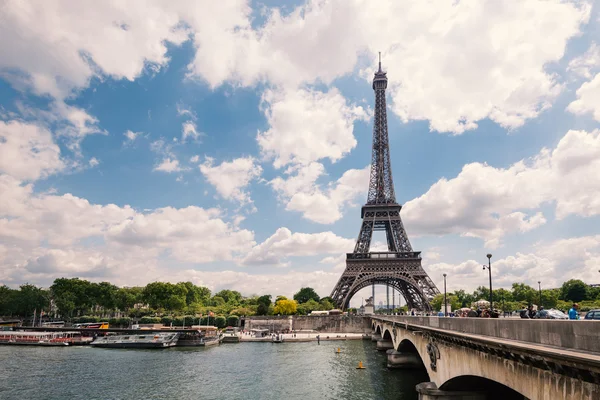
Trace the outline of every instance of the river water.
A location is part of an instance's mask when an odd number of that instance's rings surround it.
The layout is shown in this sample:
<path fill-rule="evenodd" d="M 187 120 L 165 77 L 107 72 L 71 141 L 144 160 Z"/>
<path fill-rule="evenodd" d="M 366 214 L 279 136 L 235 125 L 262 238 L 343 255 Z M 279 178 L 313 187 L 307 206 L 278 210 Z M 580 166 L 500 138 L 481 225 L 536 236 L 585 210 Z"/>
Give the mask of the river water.
<path fill-rule="evenodd" d="M 427 376 L 414 371 L 388 370 L 386 366 L 386 354 L 375 351 L 374 342 L 359 340 L 343 341 L 295 343 L 250 343 L 228 344 L 206 348 L 176 348 L 161 350 L 130 350 L 83 347 L 48 348 L 42 347 L 0 346 L 0 399 L 242 399 L 281 400 L 304 399 L 354 399 L 359 400 L 416 399 L 415 384 L 427 380 Z M 367 369 L 355 369 L 360 360 Z M 339 346 L 341 353 L 334 352 Z"/>

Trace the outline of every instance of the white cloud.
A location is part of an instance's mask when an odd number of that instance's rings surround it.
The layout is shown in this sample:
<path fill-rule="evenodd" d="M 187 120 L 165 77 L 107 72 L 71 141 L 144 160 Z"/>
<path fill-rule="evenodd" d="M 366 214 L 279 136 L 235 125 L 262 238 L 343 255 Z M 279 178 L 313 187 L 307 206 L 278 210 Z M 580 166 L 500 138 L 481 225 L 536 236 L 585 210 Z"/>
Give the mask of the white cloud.
<path fill-rule="evenodd" d="M 165 158 L 164 158 L 160 164 L 156 165 L 153 169 L 155 171 L 160 171 L 170 173 L 174 172 L 178 172 L 182 170 L 178 160 L 173 158 L 167 157 Z"/>
<path fill-rule="evenodd" d="M 249 251 L 254 244 L 253 235 L 251 231 L 239 229 L 233 225 L 225 222 L 219 218 L 223 211 L 216 209 L 205 209 L 191 206 L 180 209 L 168 207 L 155 210 L 148 214 L 138 214 L 110 227 L 106 236 L 107 240 L 126 246 L 135 246 L 141 249 L 150 248 L 168 249 L 175 259 L 186 262 L 203 263 L 219 260 L 233 260 L 236 253 Z"/>
<path fill-rule="evenodd" d="M 562 88 L 555 77 L 543 68 L 562 59 L 567 41 L 580 33 L 580 27 L 589 20 L 591 5 L 584 2 L 541 1 L 499 2 L 493 0 L 473 2 L 444 2 L 433 7 L 427 2 L 378 1 L 376 5 L 359 0 L 310 1 L 285 15 L 275 8 L 267 9 L 264 26 L 252 29 L 252 11 L 247 0 L 215 2 L 204 1 L 189 3 L 149 1 L 124 8 L 111 3 L 74 7 L 68 2 L 48 2 L 36 7 L 17 1 L 4 2 L 3 13 L 6 17 L 0 29 L 1 74 L 19 89 L 29 88 L 39 95 L 50 95 L 59 102 L 88 85 L 93 77 L 134 80 L 147 70 L 155 71 L 168 64 L 167 43 L 179 44 L 191 37 L 196 49 L 194 60 L 188 65 L 190 76 L 198 77 L 213 87 L 229 82 L 246 86 L 266 81 L 293 94 L 304 83 L 328 83 L 361 67 L 360 57 L 365 56 L 372 65 L 376 51 L 382 50 L 389 75 L 394 112 L 405 120 L 429 119 L 432 129 L 459 133 L 475 127 L 477 121 L 488 118 L 508 128 L 518 127 L 548 107 Z M 330 148 L 323 155 L 307 153 L 277 155 L 283 164 L 288 157 L 316 161 L 315 157 L 336 159 L 352 148 L 350 138 L 328 137 Z M 272 137 L 266 152 L 282 150 Z M 296 94 L 296 100 L 300 99 L 307 94 Z"/>
<path fill-rule="evenodd" d="M 576 93 L 577 99 L 570 103 L 566 110 L 578 115 L 582 115 L 590 113 L 595 120 L 600 122 L 600 72 L 590 81 L 583 83 Z"/>
<path fill-rule="evenodd" d="M 141 132 L 134 132 L 130 130 L 126 130 L 128 131 L 124 132 L 124 136 L 125 136 L 128 142 L 132 142 L 136 140 L 141 134 Z"/>
<path fill-rule="evenodd" d="M 214 160 L 208 156 L 205 162 L 199 166 L 201 172 L 210 184 L 214 186 L 217 191 L 222 198 L 233 200 L 243 204 L 252 203 L 249 193 L 244 190 L 253 180 L 259 178 L 262 172 L 262 168 L 258 165 L 253 157 L 243 157 L 235 159 L 229 162 L 225 161 L 219 165 L 213 166 Z"/>
<path fill-rule="evenodd" d="M 331 232 L 324 232 L 311 234 L 301 233 L 292 233 L 288 228 L 279 228 L 276 232 L 262 243 L 254 247 L 250 253 L 243 260 L 244 264 L 266 265 L 275 264 L 282 264 L 282 260 L 291 256 L 310 256 L 322 254 L 330 254 L 351 252 L 354 246 L 354 240 L 340 237 Z"/>
<path fill-rule="evenodd" d="M 286 210 L 302 212 L 304 218 L 318 223 L 329 224 L 339 220 L 343 214 L 343 208 L 354 205 L 354 201 L 359 194 L 366 195 L 370 166 L 359 170 L 353 169 L 348 170 L 336 181 L 323 188 L 315 183 L 316 179 L 325 171 L 320 163 L 313 163 L 302 167 L 288 168 L 286 174 L 294 174 L 285 179 L 279 177 L 270 182 L 274 189 L 279 195 L 281 200 L 286 203 Z"/>
<path fill-rule="evenodd" d="M 65 169 L 65 165 L 60 156 L 60 148 L 55 144 L 49 131 L 41 126 L 15 121 L 4 122 L 0 120 L 0 171 L 21 180 L 35 180 Z"/>
<path fill-rule="evenodd" d="M 274 159 L 274 167 L 279 168 L 288 164 L 307 164 L 327 157 L 333 162 L 339 160 L 351 151 L 357 145 L 353 133 L 353 125 L 356 120 L 368 120 L 368 115 L 362 107 L 353 105 L 348 105 L 345 99 L 336 89 L 332 89 L 325 93 L 313 90 L 299 89 L 288 91 L 267 90 L 262 97 L 263 106 L 270 127 L 268 131 L 258 133 L 257 140 L 262 152 L 266 157 Z"/>
<path fill-rule="evenodd" d="M 465 236 L 479 237 L 486 240 L 486 246 L 496 247 L 505 234 L 529 231 L 545 223 L 546 219 L 537 209 L 544 203 L 554 202 L 558 220 L 570 215 L 591 216 L 600 214 L 600 201 L 595 194 L 600 192 L 600 147 L 600 130 L 589 132 L 572 130 L 566 134 L 552 151 L 544 149 L 532 159 L 520 161 L 505 169 L 492 167 L 485 164 L 475 163 L 467 164 L 454 179 L 441 178 L 423 195 L 406 203 L 403 214 L 409 232 L 420 234 L 443 234 L 456 233 Z"/>
<path fill-rule="evenodd" d="M 541 243 L 534 247 L 530 253 L 518 253 L 499 259 L 492 257 L 492 275 L 495 288 L 510 288 L 513 283 L 524 283 L 537 288 L 537 282 L 542 280 L 542 288 L 558 288 L 564 281 L 574 278 L 581 279 L 587 282 L 598 282 L 598 261 L 600 257 L 600 235 L 562 239 Z M 457 264 L 453 264 L 440 262 L 431 264 L 423 263 L 430 276 L 439 277 L 444 273 L 448 274 L 448 291 L 459 289 L 473 290 L 479 286 L 488 286 L 488 271 L 483 270 L 482 264 L 487 264 L 487 259 L 482 255 L 483 261 L 470 260 Z"/>
<path fill-rule="evenodd" d="M 98 165 L 99 165 L 100 161 L 94 157 L 92 157 L 88 162 L 89 166 L 93 168 L 94 167 Z"/>
<path fill-rule="evenodd" d="M 1 175 L 0 186 L 0 235 L 5 243 L 12 242 L 28 242 L 38 244 L 45 240 L 51 245 L 66 245 L 71 244 L 82 238 L 102 235 L 109 226 L 135 214 L 129 206 L 121 207 L 111 204 L 103 206 L 90 204 L 87 200 L 68 194 L 60 196 L 52 194 L 34 194 L 32 185 L 22 186 L 18 180 L 6 175 Z"/>
<path fill-rule="evenodd" d="M 199 156 L 197 155 L 195 155 L 191 157 L 190 160 L 191 163 L 197 163 L 199 160 Z"/>
<path fill-rule="evenodd" d="M 194 122 L 190 121 L 188 121 L 183 123 L 182 128 L 182 142 L 186 142 L 187 138 L 191 138 L 192 140 L 196 140 L 203 134 L 198 132 L 197 131 L 196 126 Z"/>
<path fill-rule="evenodd" d="M 219 42 L 208 39 L 193 22 L 197 51 L 195 60 L 190 67 L 192 73 L 204 78 L 213 88 L 229 80 L 245 86 L 265 80 L 280 86 L 293 89 L 301 84 L 321 81 L 327 83 L 354 70 L 360 55 L 367 54 L 372 66 L 377 51 L 383 51 L 385 68 L 389 71 L 394 112 L 405 120 L 429 120 L 432 130 L 460 133 L 476 127 L 477 121 L 488 118 L 507 128 L 519 127 L 548 107 L 562 89 L 555 76 L 545 70 L 546 65 L 558 61 L 563 57 L 567 41 L 580 33 L 580 27 L 589 20 L 591 4 L 533 0 L 509 3 L 492 1 L 462 2 L 444 2 L 433 7 L 427 2 L 380 1 L 369 5 L 360 0 L 345 1 L 311 1 L 284 16 L 276 9 L 269 10 L 267 21 L 257 32 L 249 29 L 248 16 L 236 12 L 225 26 L 228 31 Z"/>
<path fill-rule="evenodd" d="M 6 71 L 17 68 L 26 74 L 12 74 L 12 80 L 26 85 L 39 95 L 48 94 L 57 99 L 65 99 L 75 90 L 86 87 L 92 77 L 106 75 L 118 79 L 133 80 L 141 74 L 148 65 L 163 66 L 168 62 L 166 42 L 181 43 L 186 37 L 183 31 L 174 29 L 180 20 L 176 12 L 152 2 L 124 7 L 111 3 L 94 4 L 82 2 L 77 8 L 67 2 L 45 2 L 36 6 L 16 1 L 8 1 L 3 4 L 4 23 L 0 27 L 0 35 L 3 39 L 0 48 L 3 57 L 0 61 L 0 68 Z"/>
<path fill-rule="evenodd" d="M 592 42 L 589 49 L 582 55 L 573 59 L 569 62 L 567 70 L 571 71 L 577 75 L 587 79 L 591 79 L 594 71 L 600 67 L 600 47 L 594 42 Z"/>

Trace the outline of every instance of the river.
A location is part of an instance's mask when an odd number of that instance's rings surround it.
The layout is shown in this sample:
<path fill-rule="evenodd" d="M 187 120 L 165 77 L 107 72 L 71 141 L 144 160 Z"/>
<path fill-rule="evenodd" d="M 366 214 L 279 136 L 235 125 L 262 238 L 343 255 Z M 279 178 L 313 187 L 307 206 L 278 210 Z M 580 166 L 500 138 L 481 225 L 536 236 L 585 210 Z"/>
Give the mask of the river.
<path fill-rule="evenodd" d="M 42 347 L 0 346 L 0 399 L 6 399 L 241 399 L 282 400 L 305 399 L 354 399 L 359 400 L 416 399 L 415 384 L 427 380 L 426 375 L 413 371 L 390 370 L 386 369 L 386 355 L 376 351 L 372 341 L 352 340 L 344 341 L 275 344 L 271 343 L 250 343 L 228 344 L 206 348 L 176 348 L 161 350 L 129 350 L 82 347 L 48 348 Z M 355 369 L 360 360 L 367 369 Z M 339 346 L 341 353 L 334 352 Z"/>

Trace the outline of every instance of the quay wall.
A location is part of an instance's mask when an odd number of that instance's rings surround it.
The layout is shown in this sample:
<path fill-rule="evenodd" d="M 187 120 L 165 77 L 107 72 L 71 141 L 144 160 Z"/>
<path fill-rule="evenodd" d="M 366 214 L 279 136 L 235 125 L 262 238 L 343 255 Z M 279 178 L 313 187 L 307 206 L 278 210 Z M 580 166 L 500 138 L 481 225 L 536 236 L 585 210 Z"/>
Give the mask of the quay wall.
<path fill-rule="evenodd" d="M 253 329 L 265 329 L 278 331 L 291 330 L 289 331 L 312 330 L 325 333 L 371 333 L 371 321 L 370 317 L 353 315 L 349 316 L 339 315 L 333 315 L 331 316 L 253 316 L 244 318 L 244 329 L 248 330 Z"/>

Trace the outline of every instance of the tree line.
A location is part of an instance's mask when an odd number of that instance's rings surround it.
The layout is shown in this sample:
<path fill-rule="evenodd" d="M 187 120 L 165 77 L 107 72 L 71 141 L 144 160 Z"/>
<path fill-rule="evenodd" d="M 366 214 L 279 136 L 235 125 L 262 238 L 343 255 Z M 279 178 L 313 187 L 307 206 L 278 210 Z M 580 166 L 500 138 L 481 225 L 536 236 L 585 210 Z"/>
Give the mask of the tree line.
<path fill-rule="evenodd" d="M 580 303 L 580 310 L 585 311 L 595 308 L 600 308 L 600 287 L 593 287 L 580 280 L 572 279 L 563 283 L 560 288 L 543 289 L 537 288 L 521 283 L 513 283 L 510 290 L 500 288 L 493 291 L 494 308 L 509 312 L 519 310 L 531 305 L 542 306 L 547 309 L 552 308 L 567 310 L 571 308 L 573 302 Z M 479 300 L 489 300 L 489 288 L 480 285 L 473 293 L 468 293 L 464 290 L 457 290 L 447 293 L 447 301 L 453 310 L 465 307 L 471 307 L 471 304 Z M 441 310 L 444 296 L 442 292 L 433 299 L 432 304 L 434 310 Z"/>
<path fill-rule="evenodd" d="M 312 288 L 302 288 L 290 299 L 278 295 L 274 301 L 270 295 L 244 297 L 236 290 L 222 290 L 213 294 L 210 289 L 187 282 L 172 283 L 166 282 L 152 282 L 143 287 L 118 287 L 108 282 L 96 283 L 77 278 L 57 278 L 47 290 L 30 284 L 21 285 L 19 289 L 12 289 L 7 286 L 0 286 L 0 317 L 32 318 L 33 314 L 43 312 L 46 318 L 59 319 L 75 322 L 92 322 L 104 318 L 113 318 L 116 324 L 123 325 L 131 319 L 144 323 L 162 323 L 180 325 L 187 319 L 188 325 L 195 323 L 205 323 L 212 316 L 220 321 L 219 325 L 234 321 L 233 317 L 248 315 L 305 315 L 315 310 L 328 310 L 334 307 L 330 298 L 320 298 Z"/>
<path fill-rule="evenodd" d="M 306 315 L 313 311 L 334 309 L 334 305 L 330 297 L 320 298 L 313 288 L 303 287 L 290 299 L 280 295 L 273 299 L 271 295 L 244 297 L 236 290 L 222 290 L 213 294 L 210 289 L 187 282 L 172 283 L 166 282 L 152 282 L 143 287 L 118 287 L 108 282 L 96 283 L 77 278 L 60 278 L 55 280 L 48 290 L 29 284 L 21 285 L 19 289 L 12 289 L 6 286 L 0 286 L 0 316 L 7 318 L 31 318 L 35 312 L 43 311 L 45 316 L 76 322 L 90 322 L 105 318 L 113 318 L 116 324 L 123 325 L 130 319 L 145 323 L 185 324 L 214 322 L 219 321 L 218 326 L 235 321 L 234 317 L 257 315 Z M 546 289 L 539 290 L 523 283 L 514 283 L 510 290 L 501 288 L 493 291 L 495 307 L 507 311 L 518 310 L 530 304 L 542 305 L 547 308 L 569 309 L 573 302 L 579 302 L 582 311 L 600 307 L 600 288 L 590 286 L 579 280 L 568 280 L 560 288 Z M 453 310 L 464 307 L 470 307 L 472 303 L 482 299 L 489 300 L 489 289 L 482 286 L 470 293 L 460 289 L 447 293 L 447 299 Z M 435 310 L 442 309 L 443 297 L 442 293 L 433 299 L 432 305 Z"/>

